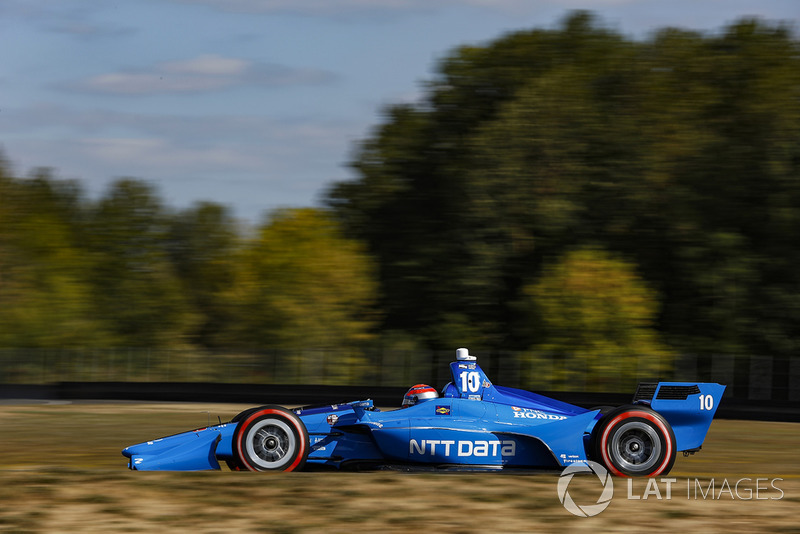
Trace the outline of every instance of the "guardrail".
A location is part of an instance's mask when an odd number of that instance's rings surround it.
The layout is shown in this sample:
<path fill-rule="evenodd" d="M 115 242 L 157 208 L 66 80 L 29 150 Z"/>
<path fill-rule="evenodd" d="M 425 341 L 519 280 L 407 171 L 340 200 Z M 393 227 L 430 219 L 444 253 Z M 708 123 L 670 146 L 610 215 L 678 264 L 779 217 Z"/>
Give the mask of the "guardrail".
<path fill-rule="evenodd" d="M 294 406 L 313 404 L 331 404 L 370 398 L 379 406 L 398 406 L 407 388 L 394 386 L 343 386 L 321 385 L 275 385 L 181 382 L 62 382 L 46 385 L 0 384 L 0 399 L 19 399 L 53 401 L 101 400 L 112 401 L 220 402 L 258 405 L 275 404 Z M 734 399 L 726 396 L 718 408 L 716 417 L 722 419 L 800 422 L 800 402 L 783 402 Z M 537 391 L 543 395 L 586 408 L 605 405 L 622 405 L 630 402 L 634 393 L 568 392 L 561 391 L 555 392 Z"/>
<path fill-rule="evenodd" d="M 327 350 L 269 350 L 245 352 L 169 349 L 113 348 L 109 349 L 0 349 L 0 384 L 34 384 L 45 385 L 65 382 L 168 383 L 184 382 L 254 384 L 306 384 L 355 386 L 366 384 L 377 387 L 405 387 L 421 382 L 440 387 L 450 380 L 448 364 L 454 357 L 453 351 L 414 351 L 380 350 L 359 351 Z M 496 352 L 475 350 L 484 369 L 495 383 L 535 391 L 633 391 L 638 382 L 660 380 L 718 382 L 727 386 L 726 398 L 757 401 L 800 402 L 800 359 L 738 354 L 674 355 L 665 360 L 656 361 L 649 355 L 640 355 L 634 367 L 622 373 L 614 356 L 606 357 L 607 365 L 591 368 L 579 361 L 567 361 L 547 354 L 527 352 Z M 660 369 L 657 376 L 652 375 L 652 369 Z"/>

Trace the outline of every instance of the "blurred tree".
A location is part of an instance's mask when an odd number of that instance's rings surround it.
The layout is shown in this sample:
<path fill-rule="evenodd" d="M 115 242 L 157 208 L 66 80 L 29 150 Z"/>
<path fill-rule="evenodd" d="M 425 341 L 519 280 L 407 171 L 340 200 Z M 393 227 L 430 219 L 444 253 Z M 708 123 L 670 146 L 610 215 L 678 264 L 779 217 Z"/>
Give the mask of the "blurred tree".
<path fill-rule="evenodd" d="M 332 185 L 325 199 L 331 211 L 293 210 L 276 212 L 253 239 L 242 239 L 224 207 L 206 203 L 177 214 L 167 213 L 151 186 L 134 180 L 119 180 L 98 202 L 87 202 L 77 184 L 52 179 L 47 170 L 16 180 L 0 156 L 0 344 L 25 346 L 114 345 L 161 347 L 192 343 L 208 347 L 351 347 L 369 338 L 379 319 L 389 345 L 452 349 L 454 345 L 519 350 L 555 343 L 565 355 L 568 341 L 553 325 L 537 330 L 525 312 L 535 297 L 543 299 L 538 318 L 552 309 L 560 329 L 570 318 L 553 288 L 585 262 L 646 302 L 659 297 L 661 306 L 633 306 L 648 326 L 619 319 L 635 336 L 622 344 L 632 348 L 654 329 L 678 351 L 777 354 L 773 377 L 779 388 L 789 377 L 788 363 L 800 350 L 800 66 L 800 43 L 787 27 L 744 19 L 712 34 L 666 28 L 639 42 L 600 27 L 590 14 L 577 11 L 554 29 L 514 32 L 485 45 L 460 47 L 442 60 L 422 103 L 392 107 L 352 158 L 357 179 Z M 590 316 L 575 312 L 574 320 L 592 325 L 592 342 L 575 338 L 575 351 L 619 345 L 621 333 L 594 324 L 593 299 L 573 298 Z M 604 291 L 602 276 L 591 278 Z"/>
<path fill-rule="evenodd" d="M 203 202 L 170 218 L 167 245 L 171 262 L 182 285 L 182 291 L 199 317 L 188 334 L 191 341 L 195 344 L 206 347 L 218 347 L 231 319 L 224 302 L 224 295 L 233 283 L 234 261 L 240 242 L 235 223 L 227 208 L 210 202 Z"/>
<path fill-rule="evenodd" d="M 0 163 L 0 347 L 21 347 L 54 348 L 81 346 L 101 346 L 109 340 L 108 334 L 92 312 L 90 285 L 85 274 L 89 261 L 79 246 L 79 227 L 82 205 L 82 192 L 75 182 L 55 181 L 48 169 L 39 169 L 28 179 L 18 180 L 10 177 L 6 165 Z"/>
<path fill-rule="evenodd" d="M 199 319 L 192 309 L 171 262 L 167 245 L 169 219 L 152 187 L 142 181 L 123 179 L 114 183 L 91 211 L 86 226 L 86 247 L 92 258 L 93 301 L 97 312 L 115 336 L 115 345 L 134 347 L 167 347 L 184 345 L 187 341 L 186 337 Z"/>
<path fill-rule="evenodd" d="M 329 202 L 352 235 L 366 240 L 379 260 L 383 299 L 387 328 L 414 331 L 435 348 L 452 348 L 453 338 L 471 333 L 462 343 L 511 348 L 521 346 L 511 329 L 514 313 L 508 305 L 520 291 L 522 273 L 528 273 L 534 244 L 530 224 L 511 221 L 519 217 L 530 218 L 530 194 L 518 167 L 512 168 L 508 183 L 493 182 L 493 176 L 480 177 L 489 164 L 474 153 L 484 144 L 479 137 L 528 86 L 557 68 L 571 68 L 570 72 L 588 78 L 605 64 L 616 48 L 626 49 L 623 38 L 594 26 L 590 15 L 579 11 L 565 20 L 560 31 L 535 30 L 508 35 L 484 47 L 461 47 L 439 65 L 439 75 L 428 85 L 429 96 L 424 104 L 389 109 L 385 123 L 363 145 L 352 166 L 362 178 L 333 186 L 328 195 Z M 553 215 L 552 224 L 570 219 L 570 205 L 577 202 L 566 189 L 538 202 Z M 516 132 L 536 126 L 522 119 L 511 132 L 506 125 L 497 125 L 498 137 L 504 148 L 519 141 Z M 516 206 L 508 212 L 494 210 L 495 199 L 482 190 L 486 186 L 514 200 Z M 550 83 L 550 89 L 565 89 L 558 83 Z M 560 81 L 569 84 L 575 81 L 562 76 Z M 550 133 L 542 129 L 544 140 Z"/>
<path fill-rule="evenodd" d="M 276 211 L 258 231 L 258 236 L 246 245 L 236 259 L 235 281 L 228 296 L 234 315 L 228 340 L 230 345 L 251 348 L 270 348 L 341 349 L 356 348 L 372 337 L 371 330 L 375 323 L 374 306 L 376 295 L 372 261 L 359 243 L 343 237 L 337 225 L 323 211 L 308 208 Z"/>
<path fill-rule="evenodd" d="M 609 391 L 621 383 L 634 381 L 639 376 L 657 376 L 660 372 L 671 368 L 671 352 L 659 339 L 654 327 L 658 311 L 658 297 L 640 278 L 632 265 L 600 249 L 582 248 L 567 253 L 555 263 L 546 265 L 535 283 L 525 286 L 523 293 L 530 300 L 538 318 L 533 326 L 539 333 L 540 341 L 532 347 L 529 357 L 535 362 L 534 368 L 550 367 L 549 384 L 559 387 L 567 386 Z"/>
<path fill-rule="evenodd" d="M 572 13 L 558 29 L 517 32 L 481 47 L 461 47 L 443 61 L 423 103 L 390 109 L 383 123 L 363 145 L 352 162 L 359 178 L 332 186 L 327 201 L 350 234 L 364 239 L 378 259 L 386 327 L 414 332 L 436 348 L 471 330 L 474 340 L 500 348 L 520 349 L 541 341 L 515 308 L 523 289 L 551 261 L 580 245 L 598 245 L 633 261 L 642 277 L 663 299 L 654 325 L 671 344 L 684 350 L 796 354 L 800 340 L 800 277 L 798 273 L 800 220 L 800 44 L 785 27 L 743 19 L 712 35 L 667 28 L 646 41 L 632 41 L 598 26 L 590 14 Z"/>

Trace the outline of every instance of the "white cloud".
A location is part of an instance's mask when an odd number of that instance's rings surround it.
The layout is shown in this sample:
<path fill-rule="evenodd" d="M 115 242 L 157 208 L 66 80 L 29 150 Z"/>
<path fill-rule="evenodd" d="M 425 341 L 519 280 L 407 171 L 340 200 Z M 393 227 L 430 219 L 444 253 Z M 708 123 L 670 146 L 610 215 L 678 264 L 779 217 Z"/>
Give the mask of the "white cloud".
<path fill-rule="evenodd" d="M 168 62 L 161 65 L 162 71 L 183 74 L 213 76 L 238 76 L 243 74 L 252 65 L 247 61 L 242 59 L 225 57 L 218 55 L 209 54 L 182 61 Z"/>
<path fill-rule="evenodd" d="M 206 146 L 200 147 L 182 146 L 177 142 L 162 138 L 125 138 L 104 137 L 79 139 L 76 147 L 92 159 L 124 169 L 129 168 L 148 169 L 148 174 L 155 172 L 165 172 L 171 175 L 177 167 L 184 172 L 206 171 L 210 168 L 236 172 L 243 170 L 254 170 L 264 165 L 264 161 L 244 151 L 237 150 L 233 147 L 217 146 Z"/>
<path fill-rule="evenodd" d="M 234 0 L 173 0 L 181 3 L 203 5 L 223 11 L 247 13 L 265 13 L 286 12 L 316 15 L 323 14 L 336 14 L 345 11 L 363 10 L 378 11 L 416 9 L 426 6 L 430 9 L 430 2 L 423 0 L 383 0 L 379 1 L 369 0 Z"/>
<path fill-rule="evenodd" d="M 220 11 L 257 14 L 278 13 L 290 13 L 314 16 L 329 16 L 338 17 L 356 14 L 363 14 L 415 12 L 426 12 L 435 11 L 445 8 L 464 6 L 481 8 L 497 12 L 514 13 L 529 13 L 539 11 L 545 6 L 552 6 L 568 9 L 578 8 L 585 9 L 593 9 L 616 5 L 644 3 L 649 0 L 458 0 L 278 0 L 171 0 L 183 4 L 204 5 Z"/>
<path fill-rule="evenodd" d="M 164 80 L 164 74 L 154 73 L 109 73 L 95 76 L 76 86 L 86 91 L 91 92 L 125 95 L 134 95 L 157 94 L 184 92 L 201 92 L 217 90 L 230 86 L 234 83 L 232 80 L 219 77 L 183 76 L 168 76 Z"/>
<path fill-rule="evenodd" d="M 141 158 L 146 156 L 149 158 L 156 150 L 160 150 L 164 148 L 165 144 L 163 140 L 155 139 L 142 139 L 130 138 L 124 139 L 116 138 L 87 138 L 80 141 L 86 153 L 91 156 L 105 161 L 120 162 L 128 162 L 136 160 L 141 161 Z"/>
<path fill-rule="evenodd" d="M 68 2 L 60 2 L 49 0 L 1 0 L 0 5 L 0 24 L 30 25 L 52 33 L 69 35 L 83 40 L 119 38 L 136 34 L 137 30 L 126 23 L 118 23 L 106 21 L 101 22 L 97 21 L 99 14 L 111 4 L 89 0 L 72 0 Z"/>
<path fill-rule="evenodd" d="M 223 115 L 193 116 L 146 114 L 98 109 L 80 109 L 57 105 L 40 105 L 24 108 L 3 110 L 0 131 L 4 151 L 20 175 L 33 166 L 52 166 L 60 176 L 80 179 L 92 196 L 102 194 L 108 183 L 118 177 L 128 176 L 151 181 L 164 192 L 167 204 L 183 207 L 197 200 L 209 200 L 234 205 L 238 215 L 255 220 L 264 209 L 282 205 L 311 205 L 329 181 L 349 175 L 342 165 L 351 142 L 363 134 L 367 125 L 359 121 L 325 120 L 317 117 L 277 119 L 258 115 Z"/>
<path fill-rule="evenodd" d="M 131 96 L 142 95 L 153 95 L 177 93 L 201 93 L 217 91 L 234 87 L 253 85 L 265 87 L 275 87 L 295 85 L 311 85 L 329 82 L 337 77 L 332 73 L 320 70 L 295 68 L 276 64 L 255 62 L 239 58 L 208 54 L 184 60 L 159 63 L 149 69 L 137 70 L 127 70 L 101 74 L 61 87 L 84 92 Z"/>
<path fill-rule="evenodd" d="M 0 123 L 0 137 L 24 136 L 29 137 L 41 132 L 53 132 L 86 138 L 165 139 L 179 139 L 188 145 L 202 145 L 226 143 L 239 146 L 253 145 L 262 147 L 281 145 L 281 151 L 285 151 L 284 143 L 300 147 L 321 148 L 333 144 L 340 145 L 343 132 L 365 128 L 366 124 L 356 121 L 338 121 L 315 118 L 286 118 L 278 119 L 256 114 L 248 115 L 226 115 L 184 116 L 172 114 L 148 114 L 102 109 L 81 109 L 51 104 L 42 104 L 25 108 L 3 110 L 3 119 Z"/>

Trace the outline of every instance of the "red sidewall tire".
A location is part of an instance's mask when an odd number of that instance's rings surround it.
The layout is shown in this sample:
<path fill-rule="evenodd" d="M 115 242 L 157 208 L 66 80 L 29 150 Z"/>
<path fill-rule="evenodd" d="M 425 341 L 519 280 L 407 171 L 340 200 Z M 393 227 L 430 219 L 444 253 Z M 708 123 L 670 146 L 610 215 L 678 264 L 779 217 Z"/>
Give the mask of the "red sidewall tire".
<path fill-rule="evenodd" d="M 272 406 L 262 406 L 260 407 L 255 407 L 247 409 L 239 413 L 232 418 L 230 422 L 233 423 L 237 423 L 251 414 L 263 408 L 268 408 Z M 239 459 L 238 457 L 225 460 L 227 465 L 231 471 L 243 471 L 248 470 Z"/>
<path fill-rule="evenodd" d="M 644 406 L 623 406 L 607 414 L 601 419 L 596 428 L 593 436 L 595 457 L 601 461 L 613 475 L 626 477 L 637 476 L 652 476 L 666 475 L 673 467 L 677 453 L 675 437 L 670 425 L 660 414 Z M 629 432 L 634 427 L 644 429 L 645 439 L 649 438 L 653 439 L 653 445 L 657 447 L 657 456 L 649 467 L 639 470 L 626 466 L 620 452 L 613 450 L 617 434 L 621 432 Z"/>
<path fill-rule="evenodd" d="M 262 406 L 260 407 L 255 407 L 247 409 L 239 413 L 231 419 L 231 422 L 235 422 L 237 423 L 251 414 L 261 409 L 266 408 L 270 408 L 273 406 Z"/>
<path fill-rule="evenodd" d="M 236 459 L 236 464 L 241 470 L 260 471 L 293 471 L 302 469 L 310 452 L 309 437 L 304 424 L 296 414 L 279 406 L 266 406 L 243 412 L 233 436 L 233 448 Z M 253 433 L 261 427 L 274 427 L 292 445 L 287 458 L 281 458 L 273 468 L 265 464 L 272 462 L 263 461 L 259 462 L 259 458 L 253 456 L 252 446 L 248 446 L 248 440 L 253 440 Z"/>

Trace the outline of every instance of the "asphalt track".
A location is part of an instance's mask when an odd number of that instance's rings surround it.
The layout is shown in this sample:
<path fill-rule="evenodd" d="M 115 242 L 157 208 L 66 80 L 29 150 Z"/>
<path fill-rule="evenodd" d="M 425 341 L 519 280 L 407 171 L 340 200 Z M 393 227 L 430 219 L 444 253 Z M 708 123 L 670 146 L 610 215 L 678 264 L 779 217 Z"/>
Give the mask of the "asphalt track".
<path fill-rule="evenodd" d="M 13 431 L 4 433 L 0 469 L 15 467 L 23 468 L 47 465 L 63 468 L 115 467 L 124 464 L 124 459 L 119 453 L 124 446 L 195 428 L 202 427 L 219 420 L 226 421 L 252 405 L 219 403 L 194 403 L 71 401 L 5 399 L 0 402 L 0 423 Z M 743 469 L 749 472 L 780 473 L 790 476 L 800 475 L 800 465 L 796 460 L 796 448 L 800 440 L 800 424 L 777 422 L 714 420 L 701 452 L 688 458 L 678 457 L 673 471 L 709 475 L 739 474 Z M 92 458 L 84 463 L 81 458 Z"/>
<path fill-rule="evenodd" d="M 245 532 L 406 532 L 419 529 L 459 533 L 510 532 L 639 532 L 644 528 L 710 532 L 797 531 L 796 515 L 800 498 L 800 468 L 796 460 L 800 425 L 792 423 L 720 420 L 713 423 L 702 452 L 688 458 L 679 456 L 668 479 L 614 480 L 614 496 L 602 513 L 590 518 L 576 517 L 566 510 L 556 493 L 559 473 L 474 473 L 381 471 L 361 473 L 315 472 L 269 474 L 225 471 L 200 473 L 129 472 L 120 451 L 127 445 L 197 427 L 220 418 L 225 421 L 249 405 L 182 403 L 30 402 L 17 400 L 0 403 L 0 424 L 4 430 L 0 444 L 0 532 L 194 532 L 198 533 Z M 574 478 L 568 487 L 572 499 L 584 505 L 595 505 L 601 490 L 595 477 Z"/>

